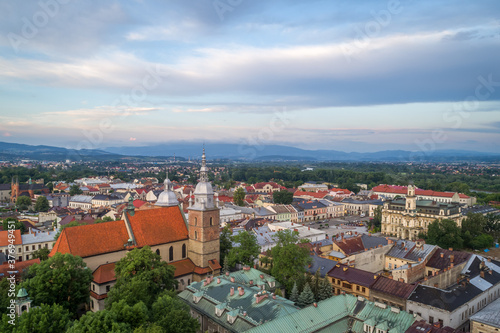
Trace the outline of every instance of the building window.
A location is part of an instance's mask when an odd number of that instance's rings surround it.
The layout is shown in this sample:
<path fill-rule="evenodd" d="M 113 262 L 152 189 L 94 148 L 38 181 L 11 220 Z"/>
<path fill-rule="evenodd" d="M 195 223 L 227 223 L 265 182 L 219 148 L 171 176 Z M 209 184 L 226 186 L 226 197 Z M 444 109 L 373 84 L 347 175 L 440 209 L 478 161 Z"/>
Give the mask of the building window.
<path fill-rule="evenodd" d="M 213 226 L 213 217 L 210 217 L 210 226 Z"/>
<path fill-rule="evenodd" d="M 41 248 L 41 244 L 38 244 L 38 248 L 40 251 Z"/>
<path fill-rule="evenodd" d="M 95 291 L 95 284 L 92 284 L 92 290 Z"/>
<path fill-rule="evenodd" d="M 434 323 L 434 317 L 430 316 L 429 317 L 429 323 L 432 324 Z"/>
<path fill-rule="evenodd" d="M 29 246 L 26 246 L 26 251 L 29 251 Z"/>
<path fill-rule="evenodd" d="M 157 250 L 155 251 L 157 255 L 160 255 L 160 250 L 159 249 L 155 249 Z"/>
<path fill-rule="evenodd" d="M 198 235 L 196 230 L 194 234 L 196 236 L 193 238 L 198 239 Z"/>
<path fill-rule="evenodd" d="M 182 249 L 182 258 L 186 258 L 186 244 L 183 244 Z"/>
<path fill-rule="evenodd" d="M 174 255 L 173 248 L 172 245 L 169 249 L 169 261 L 173 261 L 174 259 Z"/>
<path fill-rule="evenodd" d="M 94 309 L 94 302 L 95 301 L 91 300 L 91 309 Z"/>
<path fill-rule="evenodd" d="M 35 250 L 35 245 L 32 245 L 32 250 Z"/>
<path fill-rule="evenodd" d="M 110 291 L 110 287 L 112 286 L 107 285 L 106 288 L 106 292 L 109 292 Z"/>
<path fill-rule="evenodd" d="M 195 217 L 194 220 L 194 225 L 197 226 L 197 217 Z"/>

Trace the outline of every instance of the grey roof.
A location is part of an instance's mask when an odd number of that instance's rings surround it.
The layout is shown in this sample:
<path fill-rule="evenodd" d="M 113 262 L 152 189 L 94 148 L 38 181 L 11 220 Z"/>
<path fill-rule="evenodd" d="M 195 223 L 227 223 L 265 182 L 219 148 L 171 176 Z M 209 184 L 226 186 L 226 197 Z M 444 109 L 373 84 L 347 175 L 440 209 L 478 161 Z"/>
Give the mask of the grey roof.
<path fill-rule="evenodd" d="M 411 241 L 405 240 L 398 240 L 391 250 L 387 254 L 387 256 L 404 259 L 417 262 L 420 257 L 423 260 L 432 253 L 432 251 L 437 247 L 434 245 L 424 244 L 420 249 L 416 247 L 416 243 Z"/>
<path fill-rule="evenodd" d="M 309 273 L 314 275 L 318 269 L 319 269 L 321 277 L 323 278 L 337 263 L 337 261 L 332 260 L 324 258 L 322 258 L 316 255 L 311 255 L 312 261 L 311 266 L 306 266 L 306 269 Z"/>
<path fill-rule="evenodd" d="M 0 190 L 11 190 L 11 184 L 0 184 Z"/>
<path fill-rule="evenodd" d="M 261 216 L 265 216 L 274 215 L 275 213 L 263 207 L 255 207 L 257 208 L 253 208 L 253 212 L 254 211 L 256 215 Z"/>
<path fill-rule="evenodd" d="M 92 196 L 80 195 L 76 195 L 70 198 L 70 202 L 76 202 L 91 203 L 93 197 Z"/>
<path fill-rule="evenodd" d="M 351 198 L 344 198 L 346 199 L 342 200 L 342 203 L 363 204 L 369 204 L 382 205 L 383 203 L 383 201 L 378 199 L 368 200 L 358 200 Z"/>
<path fill-rule="evenodd" d="M 462 212 L 461 210 L 462 215 L 466 215 L 470 212 L 471 213 L 476 213 L 485 214 L 497 212 L 499 211 L 499 209 L 486 205 L 482 206 L 475 206 L 466 208 L 462 208 Z"/>
<path fill-rule="evenodd" d="M 311 242 L 314 248 L 317 245 L 321 246 L 320 247 L 329 245 L 333 245 L 333 241 L 330 239 L 321 239 L 323 240 L 314 241 L 316 242 Z"/>
<path fill-rule="evenodd" d="M 466 284 L 465 286 L 461 285 L 456 285 L 452 288 L 445 290 L 419 284 L 407 300 L 420 303 L 451 312 L 482 293 L 483 292 L 472 284 Z"/>
<path fill-rule="evenodd" d="M 362 234 L 361 237 L 364 247 L 367 249 L 375 248 L 381 245 L 383 246 L 388 245 L 388 240 L 384 237 L 371 236 L 366 234 Z"/>
<path fill-rule="evenodd" d="M 55 241 L 54 236 L 55 238 L 57 231 L 37 232 L 35 230 L 34 234 L 32 233 L 25 234 L 21 235 L 23 245 L 30 244 L 38 243 Z"/>
<path fill-rule="evenodd" d="M 498 299 L 493 302 L 480 311 L 470 317 L 470 321 L 474 321 L 488 325 L 498 328 L 500 328 L 500 299 Z"/>
<path fill-rule="evenodd" d="M 321 202 L 317 200 L 312 200 L 314 201 L 306 201 L 298 202 L 297 205 L 304 209 L 311 209 L 320 208 L 324 208 L 328 206 Z"/>
<path fill-rule="evenodd" d="M 93 200 L 104 200 L 109 201 L 116 200 L 120 200 L 124 199 L 120 197 L 115 195 L 110 195 L 98 194 L 93 197 Z"/>

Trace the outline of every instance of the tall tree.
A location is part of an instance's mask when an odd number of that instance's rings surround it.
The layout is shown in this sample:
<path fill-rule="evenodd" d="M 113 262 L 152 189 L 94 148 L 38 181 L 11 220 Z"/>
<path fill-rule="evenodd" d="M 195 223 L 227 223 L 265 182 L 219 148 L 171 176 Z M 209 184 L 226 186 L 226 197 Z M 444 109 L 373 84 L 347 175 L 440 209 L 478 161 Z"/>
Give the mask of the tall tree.
<path fill-rule="evenodd" d="M 232 232 L 228 225 L 226 225 L 220 234 L 220 259 L 219 261 L 225 260 L 233 246 L 232 245 Z"/>
<path fill-rule="evenodd" d="M 29 205 L 30 207 L 32 203 L 31 200 L 31 198 L 27 196 L 19 196 L 16 201 L 16 204 L 19 210 L 24 210 L 28 209 Z"/>
<path fill-rule="evenodd" d="M 35 204 L 34 209 L 37 212 L 47 212 L 50 208 L 50 206 L 47 198 L 46 197 L 41 195 L 41 196 L 38 197 Z"/>
<path fill-rule="evenodd" d="M 307 283 L 306 282 L 304 289 L 298 298 L 298 302 L 297 302 L 299 306 L 303 307 L 311 304 L 315 301 L 313 292 L 312 291 L 309 284 Z"/>
<path fill-rule="evenodd" d="M 71 323 L 71 315 L 67 309 L 60 305 L 56 304 L 49 305 L 45 304 L 41 304 L 41 306 L 31 308 L 29 312 L 25 312 L 19 317 L 14 329 L 13 332 L 18 333 L 30 332 L 31 333 L 56 333 L 65 332 Z"/>
<path fill-rule="evenodd" d="M 14 229 L 19 229 L 21 232 L 21 234 L 25 233 L 26 231 L 25 225 L 20 221 L 17 220 L 17 219 L 11 217 L 4 219 L 2 224 L 3 230 L 8 230 L 13 228 L 8 226 L 14 225 Z"/>
<path fill-rule="evenodd" d="M 174 295 L 168 294 L 158 298 L 158 300 L 152 305 L 152 319 L 156 324 L 162 328 L 164 333 L 194 333 L 199 330 L 200 326 L 198 321 L 190 315 L 188 306 Z"/>
<path fill-rule="evenodd" d="M 309 250 L 305 247 L 298 245 L 299 240 L 297 231 L 292 231 L 288 229 L 278 231 L 273 237 L 277 243 L 271 250 L 271 255 L 273 262 L 273 266 L 271 270 L 271 275 L 275 277 L 279 282 L 286 286 L 286 290 L 290 291 L 293 286 L 292 281 L 299 278 L 306 272 L 305 267 L 310 263 Z"/>
<path fill-rule="evenodd" d="M 253 265 L 255 259 L 257 259 L 260 252 L 260 247 L 257 241 L 256 235 L 247 231 L 242 231 L 234 236 L 233 239 L 234 243 L 239 244 L 230 250 L 228 255 L 229 259 L 229 264 L 232 268 L 236 264 Z"/>
<path fill-rule="evenodd" d="M 89 286 L 92 279 L 92 274 L 81 257 L 66 254 L 56 253 L 54 256 L 38 264 L 34 264 L 30 266 L 26 274 L 26 280 L 20 285 L 28 291 L 28 293 L 33 300 L 33 305 L 50 304 L 56 303 L 62 306 L 74 315 L 79 305 L 88 301 L 89 295 Z"/>
<path fill-rule="evenodd" d="M 72 196 L 80 194 L 84 193 L 83 192 L 78 185 L 75 184 L 70 187 L 69 194 Z"/>
<path fill-rule="evenodd" d="M 279 191 L 273 192 L 273 202 L 276 204 L 291 204 L 293 201 L 293 192 L 290 192 L 286 190 L 283 190 Z"/>
<path fill-rule="evenodd" d="M 314 276 L 314 278 L 312 282 L 312 291 L 314 295 L 316 300 L 318 300 L 319 296 L 320 288 L 322 279 L 320 273 L 320 268 L 318 268 Z"/>
<path fill-rule="evenodd" d="M 37 258 L 41 260 L 41 261 L 46 260 L 50 257 L 47 256 L 50 254 L 50 250 L 47 248 L 41 248 L 41 249 L 34 251 L 32 254 L 33 259 L 37 259 Z"/>
<path fill-rule="evenodd" d="M 160 293 L 165 290 L 172 290 L 176 288 L 177 282 L 174 278 L 175 267 L 161 260 L 161 256 L 152 251 L 148 245 L 140 249 L 137 248 L 127 253 L 127 255 L 116 263 L 115 268 L 116 283 L 111 289 L 106 300 L 106 307 L 110 307 L 114 303 L 124 299 L 127 304 L 132 305 L 140 301 L 142 301 L 149 309 Z"/>
<path fill-rule="evenodd" d="M 236 190 L 233 195 L 233 201 L 236 205 L 240 206 L 244 206 L 245 191 L 241 187 L 237 189 Z"/>
<path fill-rule="evenodd" d="M 327 278 L 325 277 L 326 278 L 322 279 L 318 296 L 318 301 L 320 301 L 331 297 L 332 295 L 333 297 L 333 292 L 331 284 Z"/>
<path fill-rule="evenodd" d="M 461 230 L 457 225 L 455 221 L 450 219 L 444 219 L 442 220 L 436 220 L 430 224 L 429 223 L 427 234 L 427 242 L 430 244 L 437 245 L 443 248 L 463 249 L 463 241 L 462 237 Z"/>

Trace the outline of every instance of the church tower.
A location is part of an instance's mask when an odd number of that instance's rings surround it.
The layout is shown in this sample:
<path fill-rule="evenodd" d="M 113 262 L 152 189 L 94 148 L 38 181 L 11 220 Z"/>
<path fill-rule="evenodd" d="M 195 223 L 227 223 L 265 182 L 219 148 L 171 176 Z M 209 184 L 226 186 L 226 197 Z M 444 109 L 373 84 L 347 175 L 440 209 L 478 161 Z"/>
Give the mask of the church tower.
<path fill-rule="evenodd" d="M 406 199 L 406 210 L 411 211 L 417 210 L 416 209 L 416 201 L 415 186 L 411 185 L 408 185 Z"/>
<path fill-rule="evenodd" d="M 202 268 L 194 279 L 200 281 L 207 275 L 218 275 L 220 271 L 219 257 L 220 255 L 219 230 L 219 208 L 215 205 L 213 188 L 208 180 L 208 170 L 206 163 L 205 149 L 203 149 L 202 164 L 200 171 L 200 180 L 196 187 L 194 194 L 194 203 L 188 208 L 189 214 L 188 222 L 189 236 L 189 257 L 197 267 Z"/>

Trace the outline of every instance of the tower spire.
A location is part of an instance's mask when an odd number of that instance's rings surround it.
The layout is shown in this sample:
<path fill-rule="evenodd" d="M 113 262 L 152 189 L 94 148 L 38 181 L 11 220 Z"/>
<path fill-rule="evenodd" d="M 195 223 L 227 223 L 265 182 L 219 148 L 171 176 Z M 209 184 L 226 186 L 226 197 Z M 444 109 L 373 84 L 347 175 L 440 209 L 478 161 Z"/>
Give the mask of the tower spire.
<path fill-rule="evenodd" d="M 208 182 L 208 170 L 206 166 L 206 161 L 205 148 L 203 148 L 202 161 L 202 165 L 200 171 L 200 182 Z"/>

